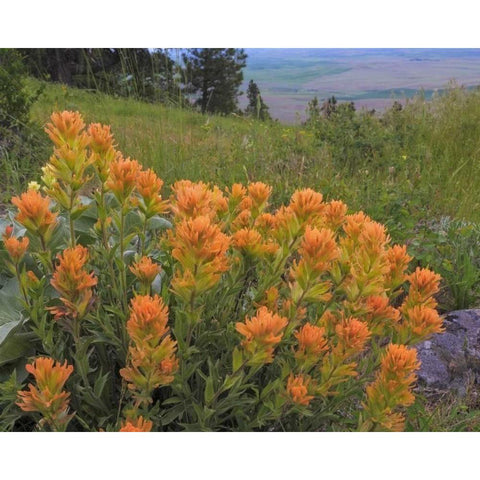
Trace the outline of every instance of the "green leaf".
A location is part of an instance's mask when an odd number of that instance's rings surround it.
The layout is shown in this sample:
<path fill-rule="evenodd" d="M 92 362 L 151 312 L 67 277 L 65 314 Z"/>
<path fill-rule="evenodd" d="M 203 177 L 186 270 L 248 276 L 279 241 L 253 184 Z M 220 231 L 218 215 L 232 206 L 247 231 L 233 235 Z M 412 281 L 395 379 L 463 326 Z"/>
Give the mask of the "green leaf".
<path fill-rule="evenodd" d="M 20 292 L 18 282 L 15 278 L 11 278 L 0 291 L 0 346 L 4 342 L 9 334 L 20 325 L 23 319 L 21 312 L 22 308 L 20 297 Z"/>
<path fill-rule="evenodd" d="M 10 363 L 14 361 L 35 354 L 35 349 L 32 342 L 35 336 L 32 332 L 27 333 L 12 335 L 0 346 L 0 366 Z"/>
<path fill-rule="evenodd" d="M 243 362 L 243 356 L 242 351 L 235 347 L 233 351 L 233 370 L 234 372 L 238 370 L 241 366 Z"/>
<path fill-rule="evenodd" d="M 147 224 L 147 228 L 150 230 L 157 230 L 170 229 L 172 228 L 172 224 L 167 220 L 157 215 L 153 216 L 149 220 Z"/>
<path fill-rule="evenodd" d="M 204 396 L 205 401 L 208 405 L 214 396 L 213 378 L 211 376 L 207 377 L 204 395 Z"/>
<path fill-rule="evenodd" d="M 163 426 L 165 426 L 169 424 L 175 420 L 184 412 L 184 408 L 183 404 L 178 404 L 166 412 L 161 418 L 162 427 Z"/>

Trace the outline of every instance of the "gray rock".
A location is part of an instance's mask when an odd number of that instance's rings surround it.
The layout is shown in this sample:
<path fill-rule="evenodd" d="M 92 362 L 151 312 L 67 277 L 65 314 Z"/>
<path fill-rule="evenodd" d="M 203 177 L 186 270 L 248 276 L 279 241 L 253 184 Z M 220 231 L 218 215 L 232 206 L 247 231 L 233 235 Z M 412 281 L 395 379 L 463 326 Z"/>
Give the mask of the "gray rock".
<path fill-rule="evenodd" d="M 418 358 L 421 362 L 421 367 L 417 374 L 419 388 L 438 391 L 454 391 L 461 396 L 465 395 L 468 386 L 474 383 L 480 384 L 480 309 L 452 311 L 444 316 L 444 332 L 433 336 L 428 340 L 416 346 L 418 354 Z"/>

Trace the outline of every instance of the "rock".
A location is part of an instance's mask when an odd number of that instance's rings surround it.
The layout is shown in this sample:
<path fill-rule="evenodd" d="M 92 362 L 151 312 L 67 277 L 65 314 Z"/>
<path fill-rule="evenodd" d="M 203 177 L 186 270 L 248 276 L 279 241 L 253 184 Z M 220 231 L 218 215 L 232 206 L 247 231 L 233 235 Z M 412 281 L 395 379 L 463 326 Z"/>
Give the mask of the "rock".
<path fill-rule="evenodd" d="M 418 358 L 421 362 L 421 369 L 417 372 L 419 389 L 426 389 L 436 391 L 455 391 L 459 396 L 464 396 L 469 385 L 473 383 L 480 383 L 480 309 L 454 311 L 444 315 L 444 332 L 436 335 L 416 346 L 418 354 Z"/>

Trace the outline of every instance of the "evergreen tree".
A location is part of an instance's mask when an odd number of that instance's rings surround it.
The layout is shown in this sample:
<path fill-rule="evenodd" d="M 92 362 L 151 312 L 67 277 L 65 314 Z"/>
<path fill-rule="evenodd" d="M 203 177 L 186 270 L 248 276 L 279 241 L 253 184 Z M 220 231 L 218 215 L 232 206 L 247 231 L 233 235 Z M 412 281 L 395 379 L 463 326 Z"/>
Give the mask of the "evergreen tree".
<path fill-rule="evenodd" d="M 249 101 L 248 105 L 245 110 L 245 114 L 249 116 L 253 116 L 263 121 L 271 120 L 268 106 L 264 102 L 261 96 L 260 91 L 257 84 L 252 80 L 250 80 L 247 91 L 247 97 Z"/>
<path fill-rule="evenodd" d="M 240 94 L 239 88 L 243 80 L 242 68 L 246 65 L 247 56 L 243 49 L 233 49 L 205 48 L 203 49 L 189 49 L 183 56 L 186 75 L 186 91 L 199 96 L 194 104 L 200 107 L 202 113 L 210 113 L 229 114 L 238 110 L 237 101 Z"/>
<path fill-rule="evenodd" d="M 308 102 L 306 114 L 307 114 L 306 125 L 315 126 L 319 121 L 321 114 L 321 109 L 317 96 L 315 96 L 312 100 Z"/>

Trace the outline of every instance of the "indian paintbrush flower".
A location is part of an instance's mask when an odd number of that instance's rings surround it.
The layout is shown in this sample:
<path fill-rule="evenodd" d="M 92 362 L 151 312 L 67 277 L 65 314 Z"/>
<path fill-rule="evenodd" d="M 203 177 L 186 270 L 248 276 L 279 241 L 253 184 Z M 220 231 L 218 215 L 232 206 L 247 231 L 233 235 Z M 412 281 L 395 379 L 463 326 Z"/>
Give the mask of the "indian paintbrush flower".
<path fill-rule="evenodd" d="M 32 364 L 27 364 L 25 368 L 30 374 L 34 375 L 36 386 L 29 384 L 29 391 L 19 391 L 17 405 L 23 410 L 29 412 L 39 411 L 45 419 L 51 426 L 55 430 L 64 428 L 73 415 L 68 415 L 69 393 L 63 390 L 64 385 L 67 380 L 73 371 L 73 365 L 68 365 L 66 361 L 63 365 L 55 361 L 51 358 L 43 357 L 37 357 Z"/>
<path fill-rule="evenodd" d="M 19 211 L 15 219 L 28 230 L 31 234 L 39 236 L 44 243 L 48 242 L 56 226 L 57 214 L 50 211 L 50 201 L 48 197 L 44 197 L 37 191 L 31 189 L 20 195 L 12 198 L 12 203 L 17 207 Z"/>
<path fill-rule="evenodd" d="M 150 395 L 154 389 L 162 385 L 167 385 L 173 381 L 175 372 L 178 368 L 178 361 L 175 356 L 176 348 L 176 342 L 170 337 L 168 323 L 168 308 L 160 297 L 156 296 L 136 296 L 131 300 L 130 316 L 127 322 L 127 331 L 133 344 L 129 347 L 129 359 L 126 367 L 120 370 L 121 376 L 128 382 L 128 386 L 139 402 L 149 403 L 151 399 Z"/>
<path fill-rule="evenodd" d="M 63 317 L 70 317 L 74 319 L 79 320 L 84 317 L 91 305 L 93 294 L 92 288 L 98 283 L 93 272 L 89 274 L 83 269 L 88 259 L 88 249 L 78 244 L 76 247 L 67 249 L 57 255 L 58 262 L 50 284 L 61 294 L 60 299 L 64 305 L 49 308 L 57 320 Z"/>
<path fill-rule="evenodd" d="M 270 363 L 273 361 L 273 354 L 275 346 L 281 341 L 283 335 L 283 331 L 288 322 L 287 318 L 281 316 L 268 310 L 266 307 L 260 307 L 257 311 L 257 315 L 251 318 L 246 318 L 244 323 L 240 322 L 236 322 L 236 330 L 246 338 L 241 343 L 249 358 L 249 363 L 253 365 L 257 364 Z"/>

